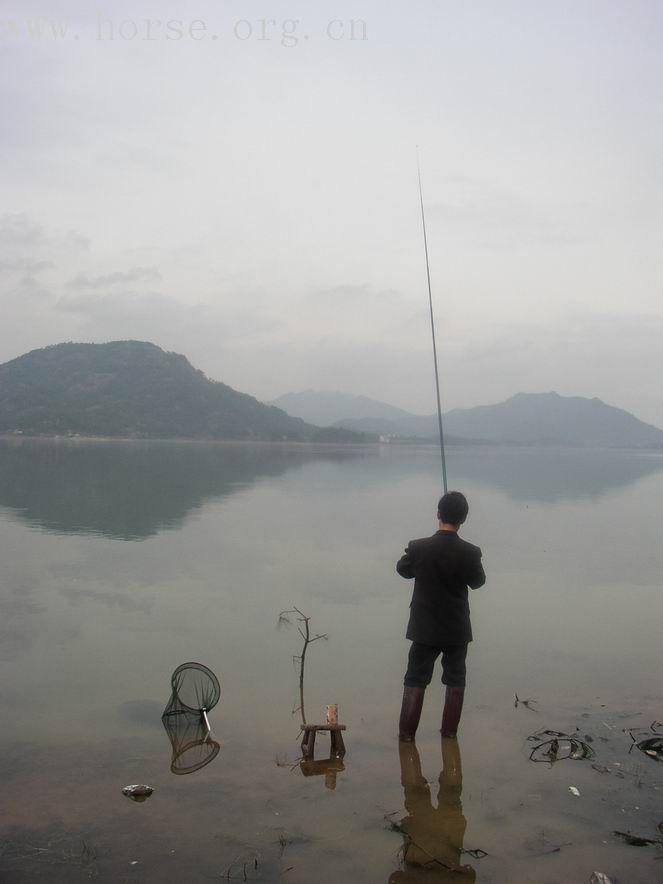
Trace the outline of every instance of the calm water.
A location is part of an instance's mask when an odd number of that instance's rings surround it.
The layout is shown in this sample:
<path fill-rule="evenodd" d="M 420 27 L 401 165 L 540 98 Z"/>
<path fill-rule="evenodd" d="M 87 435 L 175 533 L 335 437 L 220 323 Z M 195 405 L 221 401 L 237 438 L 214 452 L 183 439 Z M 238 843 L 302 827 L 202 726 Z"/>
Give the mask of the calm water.
<path fill-rule="evenodd" d="M 663 767 L 634 748 L 625 730 L 663 719 L 661 666 L 663 458 L 657 455 L 598 452 L 451 450 L 449 457 L 451 484 L 467 493 L 472 511 L 463 535 L 482 546 L 489 583 L 472 596 L 475 643 L 471 646 L 466 709 L 461 726 L 462 781 L 457 758 L 448 757 L 440 788 L 439 683 L 429 689 L 417 747 L 430 795 L 417 780 L 417 757 L 400 757 L 395 732 L 407 644 L 403 638 L 411 585 L 397 576 L 393 566 L 408 539 L 434 532 L 439 462 L 434 448 L 327 449 L 164 443 L 36 443 L 17 441 L 0 446 L 0 649 L 2 720 L 0 735 L 0 881 L 202 882 L 215 879 L 312 882 L 586 882 L 595 868 L 630 884 L 661 880 L 663 849 L 629 847 L 610 834 L 616 829 L 656 839 L 663 816 Z M 186 777 L 170 773 L 171 747 L 160 721 L 173 668 L 190 658 L 208 664 L 221 678 L 222 698 L 210 717 L 222 750 L 208 766 Z M 329 634 L 309 650 L 306 683 L 308 720 L 324 719 L 324 704 L 339 703 L 348 751 L 335 785 L 285 764 L 298 758 L 297 677 L 291 660 L 301 644 L 295 627 L 276 628 L 279 612 L 295 605 L 311 617 L 312 630 Z M 604 773 L 584 761 L 532 764 L 527 736 L 541 728 L 587 733 Z M 458 860 L 458 848 L 487 851 L 484 859 L 463 853 L 464 876 L 403 863 L 404 836 L 387 823 L 403 821 L 419 846 L 432 843 Z M 124 798 L 120 788 L 135 781 L 152 784 L 155 794 L 141 805 Z M 514 693 L 538 701 L 534 711 L 514 704 Z"/>

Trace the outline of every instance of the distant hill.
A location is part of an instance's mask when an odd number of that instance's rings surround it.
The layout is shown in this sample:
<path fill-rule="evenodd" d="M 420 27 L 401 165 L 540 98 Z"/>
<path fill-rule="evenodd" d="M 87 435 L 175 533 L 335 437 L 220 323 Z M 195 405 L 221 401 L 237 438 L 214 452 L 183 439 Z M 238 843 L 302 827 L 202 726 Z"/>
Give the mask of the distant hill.
<path fill-rule="evenodd" d="M 489 441 L 531 444 L 596 447 L 663 447 L 663 431 L 640 420 L 627 411 L 608 405 L 598 398 L 564 397 L 554 392 L 539 394 L 520 393 L 499 404 L 451 411 L 447 416 L 446 425 L 450 433 Z"/>
<path fill-rule="evenodd" d="M 359 441 L 363 438 L 345 429 L 322 430 L 223 384 L 209 379 L 182 355 L 165 351 L 151 343 L 136 341 L 119 341 L 105 344 L 64 343 L 32 351 L 0 366 L 0 433 L 134 437 L 139 438 L 195 438 L 241 440 L 280 440 L 329 441 Z"/>
<path fill-rule="evenodd" d="M 322 427 L 334 425 L 341 421 L 366 418 L 391 420 L 408 419 L 412 417 L 409 412 L 391 405 L 367 397 L 335 392 L 323 392 L 312 390 L 307 390 L 296 393 L 287 393 L 273 400 L 269 404 L 282 409 L 291 415 Z"/>
<path fill-rule="evenodd" d="M 663 431 L 640 420 L 628 412 L 608 405 L 597 398 L 567 397 L 551 392 L 539 394 L 519 393 L 504 402 L 495 405 L 453 410 L 444 415 L 445 434 L 450 442 L 462 440 L 498 444 L 545 445 L 599 447 L 663 448 Z M 437 439 L 437 415 L 419 416 L 396 409 L 400 415 L 374 414 L 339 419 L 336 425 L 355 431 L 408 438 Z M 326 397 L 326 394 L 314 394 L 306 393 L 310 407 L 314 406 L 313 396 Z M 363 397 L 348 397 L 348 404 L 356 402 Z M 370 400 L 375 407 L 384 405 Z M 321 398 L 321 408 L 328 401 Z M 342 409 L 344 401 L 338 400 Z"/>

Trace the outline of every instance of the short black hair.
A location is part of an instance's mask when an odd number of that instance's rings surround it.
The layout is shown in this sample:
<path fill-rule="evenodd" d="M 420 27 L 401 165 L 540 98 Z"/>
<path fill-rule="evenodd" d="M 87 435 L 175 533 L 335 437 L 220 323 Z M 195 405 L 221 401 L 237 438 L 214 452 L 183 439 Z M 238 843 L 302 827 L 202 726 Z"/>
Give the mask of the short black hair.
<path fill-rule="evenodd" d="M 467 517 L 469 510 L 468 502 L 464 495 L 460 492 L 456 491 L 452 491 L 443 495 L 438 504 L 438 515 L 441 521 L 448 524 L 460 525 L 464 523 Z"/>

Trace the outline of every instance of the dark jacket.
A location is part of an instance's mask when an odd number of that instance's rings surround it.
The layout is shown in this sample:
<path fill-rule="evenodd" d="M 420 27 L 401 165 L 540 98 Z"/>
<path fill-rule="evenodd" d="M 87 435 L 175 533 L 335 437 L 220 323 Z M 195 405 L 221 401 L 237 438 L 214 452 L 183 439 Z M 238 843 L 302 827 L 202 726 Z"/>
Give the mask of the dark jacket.
<path fill-rule="evenodd" d="M 481 549 L 458 537 L 457 532 L 440 530 L 430 537 L 410 541 L 396 568 L 401 577 L 415 579 L 406 638 L 419 643 L 437 647 L 461 644 L 472 641 L 468 594 L 468 586 L 474 589 L 482 586 L 486 579 L 481 560 Z"/>

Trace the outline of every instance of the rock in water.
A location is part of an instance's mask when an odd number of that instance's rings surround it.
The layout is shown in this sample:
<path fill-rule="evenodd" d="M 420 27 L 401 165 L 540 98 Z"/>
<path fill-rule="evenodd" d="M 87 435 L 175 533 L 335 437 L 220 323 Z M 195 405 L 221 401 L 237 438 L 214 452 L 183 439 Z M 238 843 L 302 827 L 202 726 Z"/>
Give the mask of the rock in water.
<path fill-rule="evenodd" d="M 601 872 L 594 871 L 591 876 L 589 880 L 589 884 L 613 884 L 612 880 L 608 876 Z"/>
<path fill-rule="evenodd" d="M 133 784 L 124 787 L 122 790 L 123 795 L 130 798 L 134 801 L 139 802 L 143 802 L 153 794 L 153 788 L 145 784 Z"/>

